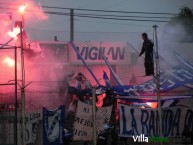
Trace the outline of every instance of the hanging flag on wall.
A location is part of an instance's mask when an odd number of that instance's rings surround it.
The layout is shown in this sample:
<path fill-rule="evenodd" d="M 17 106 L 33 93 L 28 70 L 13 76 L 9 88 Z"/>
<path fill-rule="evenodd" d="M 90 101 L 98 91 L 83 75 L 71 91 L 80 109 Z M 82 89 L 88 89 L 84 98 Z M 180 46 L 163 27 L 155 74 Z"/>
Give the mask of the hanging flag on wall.
<path fill-rule="evenodd" d="M 74 129 L 73 140 L 93 140 L 93 120 L 92 116 L 93 114 L 92 109 L 92 105 L 84 103 L 85 102 L 79 101 L 78 100 L 78 104 L 75 118 L 74 125 Z M 111 114 L 112 110 L 112 106 L 107 106 L 109 107 L 105 107 L 97 108 L 96 111 L 96 118 L 97 134 L 98 134 L 105 129 L 104 128 L 105 121 L 109 121 L 110 119 Z"/>
<path fill-rule="evenodd" d="M 60 106 L 60 107 L 54 110 L 48 110 L 45 108 L 43 108 L 43 145 L 63 145 L 63 138 L 64 120 L 64 106 Z"/>
<path fill-rule="evenodd" d="M 27 121 L 26 122 L 26 138 L 25 136 L 26 142 L 27 144 L 31 143 L 35 143 L 37 139 L 38 131 L 40 125 L 38 124 L 40 124 L 40 120 L 42 120 L 42 109 L 36 112 L 31 112 L 26 114 Z"/>

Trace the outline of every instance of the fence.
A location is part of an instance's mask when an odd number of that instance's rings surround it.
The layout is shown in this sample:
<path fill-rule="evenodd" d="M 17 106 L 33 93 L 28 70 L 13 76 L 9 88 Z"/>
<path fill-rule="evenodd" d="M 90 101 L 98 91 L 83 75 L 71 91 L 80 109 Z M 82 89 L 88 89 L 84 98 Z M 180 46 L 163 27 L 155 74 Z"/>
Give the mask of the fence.
<path fill-rule="evenodd" d="M 64 32 L 50 33 L 48 30 L 43 33 L 39 31 L 30 31 L 29 33 L 33 39 L 31 41 L 32 49 L 25 50 L 25 76 L 26 74 L 25 83 L 26 81 L 25 93 L 26 113 L 38 111 L 44 107 L 50 109 L 54 109 L 61 105 L 65 105 L 67 109 L 74 96 L 72 96 L 66 93 L 69 84 L 76 87 L 77 83 L 75 77 L 79 71 L 83 73 L 91 83 L 93 87 L 97 84 L 81 60 L 67 42 L 69 39 L 69 32 L 63 33 Z M 105 56 L 109 56 L 121 48 L 119 53 L 116 54 L 117 57 L 121 57 L 122 48 L 125 48 L 124 56 L 124 61 L 108 58 L 114 71 L 118 74 L 119 78 L 123 84 L 139 84 L 148 80 L 148 78 L 141 77 L 144 73 L 143 62 L 143 58 L 136 58 L 140 50 L 142 43 L 140 33 L 75 33 L 75 45 L 79 47 L 79 51 L 84 57 L 84 59 L 88 65 L 97 77 L 101 84 L 105 83 L 103 79 L 103 71 L 106 71 L 113 83 L 112 74 L 99 53 L 99 48 L 103 47 L 107 51 Z M 16 118 L 14 112 L 15 107 L 14 96 L 15 98 L 14 87 L 8 86 L 0 86 L 1 93 L 0 100 L 0 129 L 2 130 L 0 133 L 0 145 L 9 144 L 14 144 L 14 140 L 15 136 L 13 120 Z M 14 71 L 13 66 L 10 70 L 4 63 L 0 64 L 3 68 L 0 75 L 1 79 L 1 83 L 12 81 L 14 76 Z M 42 122 L 39 125 L 40 130 L 38 131 L 36 143 L 30 143 L 30 144 L 39 145 L 43 145 Z M 1 50 L 1 60 L 3 60 L 4 56 L 11 55 L 10 50 Z M 18 94 L 18 104 L 21 104 L 21 100 L 20 87 L 19 86 L 17 92 Z M 20 85 L 20 67 L 18 63 L 18 86 Z M 171 70 L 171 67 L 167 67 L 163 63 L 163 69 Z M 56 35 L 59 41 L 51 41 Z M 20 129 L 20 123 L 18 120 L 18 130 Z M 18 109 L 18 117 L 20 114 L 21 109 Z M 22 133 L 18 131 L 18 138 Z M 17 57 L 19 63 L 20 61 L 20 56 Z M 92 48 L 94 52 L 88 52 Z M 13 51 L 11 57 L 14 58 Z M 81 144 L 83 142 L 77 142 L 77 144 Z M 67 76 L 72 75 L 72 78 Z M 11 137 L 8 140 L 7 136 Z M 36 47 L 32 45 L 37 44 Z M 19 49 L 17 54 L 19 55 Z"/>

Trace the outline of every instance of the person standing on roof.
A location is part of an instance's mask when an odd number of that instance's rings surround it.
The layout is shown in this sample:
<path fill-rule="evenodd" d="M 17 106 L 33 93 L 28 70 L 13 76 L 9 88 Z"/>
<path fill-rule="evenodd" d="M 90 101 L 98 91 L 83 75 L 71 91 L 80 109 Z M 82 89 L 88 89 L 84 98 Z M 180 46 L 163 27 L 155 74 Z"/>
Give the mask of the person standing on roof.
<path fill-rule="evenodd" d="M 139 58 L 144 52 L 145 54 L 144 64 L 145 68 L 145 76 L 155 75 L 154 74 L 154 68 L 153 53 L 153 48 L 154 44 L 153 43 L 148 37 L 147 33 L 142 33 L 142 39 L 144 40 L 141 51 L 139 54 Z"/>

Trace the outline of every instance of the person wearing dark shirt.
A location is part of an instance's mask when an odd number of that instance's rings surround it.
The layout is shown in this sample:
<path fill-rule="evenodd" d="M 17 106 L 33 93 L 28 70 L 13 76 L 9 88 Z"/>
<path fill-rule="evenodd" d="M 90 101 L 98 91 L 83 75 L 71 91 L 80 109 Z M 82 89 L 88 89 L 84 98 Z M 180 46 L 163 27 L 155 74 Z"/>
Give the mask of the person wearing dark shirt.
<path fill-rule="evenodd" d="M 145 53 L 144 65 L 145 67 L 145 75 L 147 76 L 154 75 L 154 69 L 153 54 L 153 48 L 154 44 L 153 43 L 148 37 L 147 33 L 142 33 L 142 39 L 144 40 L 141 51 L 139 54 L 139 57 L 143 54 Z"/>

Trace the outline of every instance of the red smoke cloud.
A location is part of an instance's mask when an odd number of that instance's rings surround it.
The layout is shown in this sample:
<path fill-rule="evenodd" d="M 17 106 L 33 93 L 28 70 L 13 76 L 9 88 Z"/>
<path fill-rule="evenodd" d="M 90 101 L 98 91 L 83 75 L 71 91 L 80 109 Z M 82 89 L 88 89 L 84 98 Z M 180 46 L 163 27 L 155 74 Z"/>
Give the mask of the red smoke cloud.
<path fill-rule="evenodd" d="M 34 24 L 40 22 L 38 21 L 47 20 L 48 18 L 48 17 L 43 11 L 41 5 L 34 2 L 35 1 L 30 1 L 14 0 L 16 1 L 11 0 L 7 0 L 6 3 L 2 3 L 1 5 L 2 9 L 0 11 L 0 21 L 1 27 L 0 36 L 1 38 L 0 43 L 3 44 L 9 41 L 10 37 L 8 36 L 8 32 L 11 31 L 12 31 L 16 21 L 23 21 L 23 22 L 24 28 L 27 23 Z M 19 8 L 21 5 L 25 5 L 26 7 L 25 11 L 23 15 L 19 12 Z M 14 46 L 14 42 L 10 42 L 9 44 Z M 30 37 L 31 36 L 27 37 L 30 38 Z M 22 19 L 23 16 L 23 20 Z"/>

